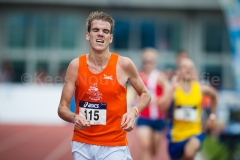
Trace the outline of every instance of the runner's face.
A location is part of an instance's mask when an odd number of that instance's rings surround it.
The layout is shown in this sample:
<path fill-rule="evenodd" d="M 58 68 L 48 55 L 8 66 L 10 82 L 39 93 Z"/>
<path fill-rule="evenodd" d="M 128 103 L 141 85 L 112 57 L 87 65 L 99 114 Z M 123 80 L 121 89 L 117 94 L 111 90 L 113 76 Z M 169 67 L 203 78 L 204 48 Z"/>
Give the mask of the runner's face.
<path fill-rule="evenodd" d="M 91 28 L 89 33 L 88 31 L 86 34 L 86 39 L 89 41 L 90 45 L 91 48 L 98 51 L 103 51 L 107 49 L 108 49 L 110 43 L 112 42 L 113 36 L 110 31 L 111 31 L 111 27 L 110 23 L 105 21 L 99 20 L 93 20 L 91 24 Z"/>
<path fill-rule="evenodd" d="M 193 73 L 194 69 L 192 64 L 188 63 L 184 64 L 182 64 L 180 69 L 181 75 L 184 80 L 191 80 L 192 79 L 194 74 Z"/>
<path fill-rule="evenodd" d="M 145 57 L 147 56 L 143 57 L 142 61 L 143 67 L 144 70 L 148 72 L 151 72 L 155 67 L 155 60 L 151 57 Z"/>

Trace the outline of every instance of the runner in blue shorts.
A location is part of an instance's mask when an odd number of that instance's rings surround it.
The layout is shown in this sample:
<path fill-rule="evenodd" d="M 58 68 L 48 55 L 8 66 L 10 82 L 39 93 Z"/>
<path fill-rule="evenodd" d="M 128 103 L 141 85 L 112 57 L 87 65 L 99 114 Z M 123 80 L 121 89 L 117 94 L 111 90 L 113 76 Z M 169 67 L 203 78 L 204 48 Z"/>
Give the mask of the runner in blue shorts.
<path fill-rule="evenodd" d="M 151 101 L 149 105 L 141 112 L 139 117 L 137 121 L 137 132 L 141 148 L 141 155 L 139 155 L 140 159 L 143 160 L 147 160 L 151 159 L 151 157 L 155 156 L 158 151 L 159 146 L 160 142 L 163 137 L 163 131 L 166 125 L 165 115 L 161 112 L 158 104 L 158 100 L 162 97 L 164 89 L 164 81 L 168 81 L 165 75 L 161 72 L 155 68 L 156 63 L 158 54 L 156 50 L 152 48 L 147 48 L 143 50 L 142 55 L 142 60 L 143 68 L 139 73 L 139 74 L 145 85 L 148 89 L 150 91 L 151 97 Z"/>
<path fill-rule="evenodd" d="M 172 80 L 172 85 L 167 87 L 165 91 L 167 93 L 164 95 L 169 97 L 162 107 L 169 111 L 169 106 L 172 106 L 169 113 L 172 113 L 171 122 L 169 125 L 169 130 L 167 135 L 169 142 L 168 149 L 170 157 L 174 160 L 193 160 L 196 154 L 200 149 L 205 136 L 202 131 L 201 122 L 201 108 L 202 96 L 206 95 L 210 96 L 212 100 L 212 104 L 211 113 L 207 121 L 207 127 L 209 128 L 213 127 L 216 117 L 215 113 L 216 111 L 217 99 L 217 95 L 215 90 L 210 86 L 205 85 L 201 85 L 196 77 L 196 72 L 194 66 L 194 64 L 190 59 L 186 58 L 181 60 L 178 72 L 178 75 L 175 75 Z M 172 105 L 168 105 L 172 102 L 173 101 Z"/>

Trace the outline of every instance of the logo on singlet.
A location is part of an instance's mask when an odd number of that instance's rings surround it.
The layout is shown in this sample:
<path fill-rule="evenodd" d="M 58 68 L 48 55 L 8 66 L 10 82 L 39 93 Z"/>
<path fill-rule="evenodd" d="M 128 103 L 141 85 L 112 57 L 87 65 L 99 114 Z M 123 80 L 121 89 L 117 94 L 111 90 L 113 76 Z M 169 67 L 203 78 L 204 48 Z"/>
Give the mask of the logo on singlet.
<path fill-rule="evenodd" d="M 83 106 L 84 108 L 88 107 L 86 108 L 99 108 L 99 104 L 87 102 L 85 102 Z"/>
<path fill-rule="evenodd" d="M 113 80 L 113 76 L 112 75 L 108 76 L 105 74 L 104 75 L 103 79 L 112 80 Z"/>
<path fill-rule="evenodd" d="M 100 100 L 101 98 L 102 100 L 102 93 L 100 93 L 98 87 L 97 88 L 97 83 L 94 83 L 93 85 L 89 87 L 87 94 L 89 95 L 89 99 L 96 101 Z"/>

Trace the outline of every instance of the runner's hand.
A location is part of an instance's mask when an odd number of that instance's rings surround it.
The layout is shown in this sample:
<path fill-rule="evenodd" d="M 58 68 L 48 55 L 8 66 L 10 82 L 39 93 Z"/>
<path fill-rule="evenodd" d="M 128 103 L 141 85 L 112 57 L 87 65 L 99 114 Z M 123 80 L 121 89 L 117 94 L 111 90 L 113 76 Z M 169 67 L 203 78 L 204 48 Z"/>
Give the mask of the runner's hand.
<path fill-rule="evenodd" d="M 135 121 L 136 113 L 134 109 L 133 109 L 129 111 L 123 115 L 121 124 L 121 128 L 128 132 L 132 131 L 134 127 L 135 123 Z"/>
<path fill-rule="evenodd" d="M 206 123 L 206 130 L 212 130 L 213 129 L 215 124 L 215 120 L 208 118 L 207 122 Z"/>
<path fill-rule="evenodd" d="M 79 115 L 76 115 L 74 119 L 74 125 L 76 129 L 81 130 L 85 129 L 85 128 L 90 126 L 90 121 L 85 119 L 85 118 Z"/>

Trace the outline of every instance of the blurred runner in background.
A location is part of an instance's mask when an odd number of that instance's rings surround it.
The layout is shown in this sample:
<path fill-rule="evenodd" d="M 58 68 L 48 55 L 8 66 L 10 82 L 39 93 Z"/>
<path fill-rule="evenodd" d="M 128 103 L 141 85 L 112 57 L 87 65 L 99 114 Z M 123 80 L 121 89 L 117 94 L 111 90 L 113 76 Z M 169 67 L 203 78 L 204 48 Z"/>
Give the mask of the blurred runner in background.
<path fill-rule="evenodd" d="M 172 80 L 172 84 L 165 87 L 165 92 L 167 92 L 163 95 L 169 98 L 164 98 L 165 102 L 163 103 L 161 107 L 168 111 L 170 106 L 173 108 L 169 111 L 172 112 L 172 120 L 169 126 L 169 130 L 168 134 L 169 144 L 168 148 L 170 157 L 173 159 L 189 160 L 193 160 L 196 154 L 199 150 L 203 141 L 205 136 L 202 129 L 201 118 L 201 110 L 202 96 L 207 95 L 211 98 L 212 104 L 211 113 L 208 118 L 206 128 L 212 128 L 214 124 L 216 117 L 217 94 L 215 90 L 210 86 L 206 85 L 202 85 L 197 81 L 195 69 L 194 64 L 191 59 L 185 58 L 180 61 L 179 65 L 178 74 L 174 76 Z M 173 101 L 172 105 L 169 104 Z"/>
<path fill-rule="evenodd" d="M 165 75 L 160 71 L 156 68 L 156 64 L 158 56 L 158 54 L 156 50 L 152 48 L 147 48 L 142 51 L 142 69 L 139 73 L 139 74 L 143 81 L 146 86 L 150 92 L 151 96 L 151 101 L 149 105 L 141 112 L 139 117 L 137 121 L 137 132 L 141 147 L 141 160 L 150 160 L 152 156 L 156 155 L 158 151 L 160 142 L 164 135 L 163 134 L 166 122 L 165 120 L 165 116 L 162 112 L 161 114 L 158 104 L 158 99 L 162 96 L 164 89 L 164 84 L 167 79 Z"/>

